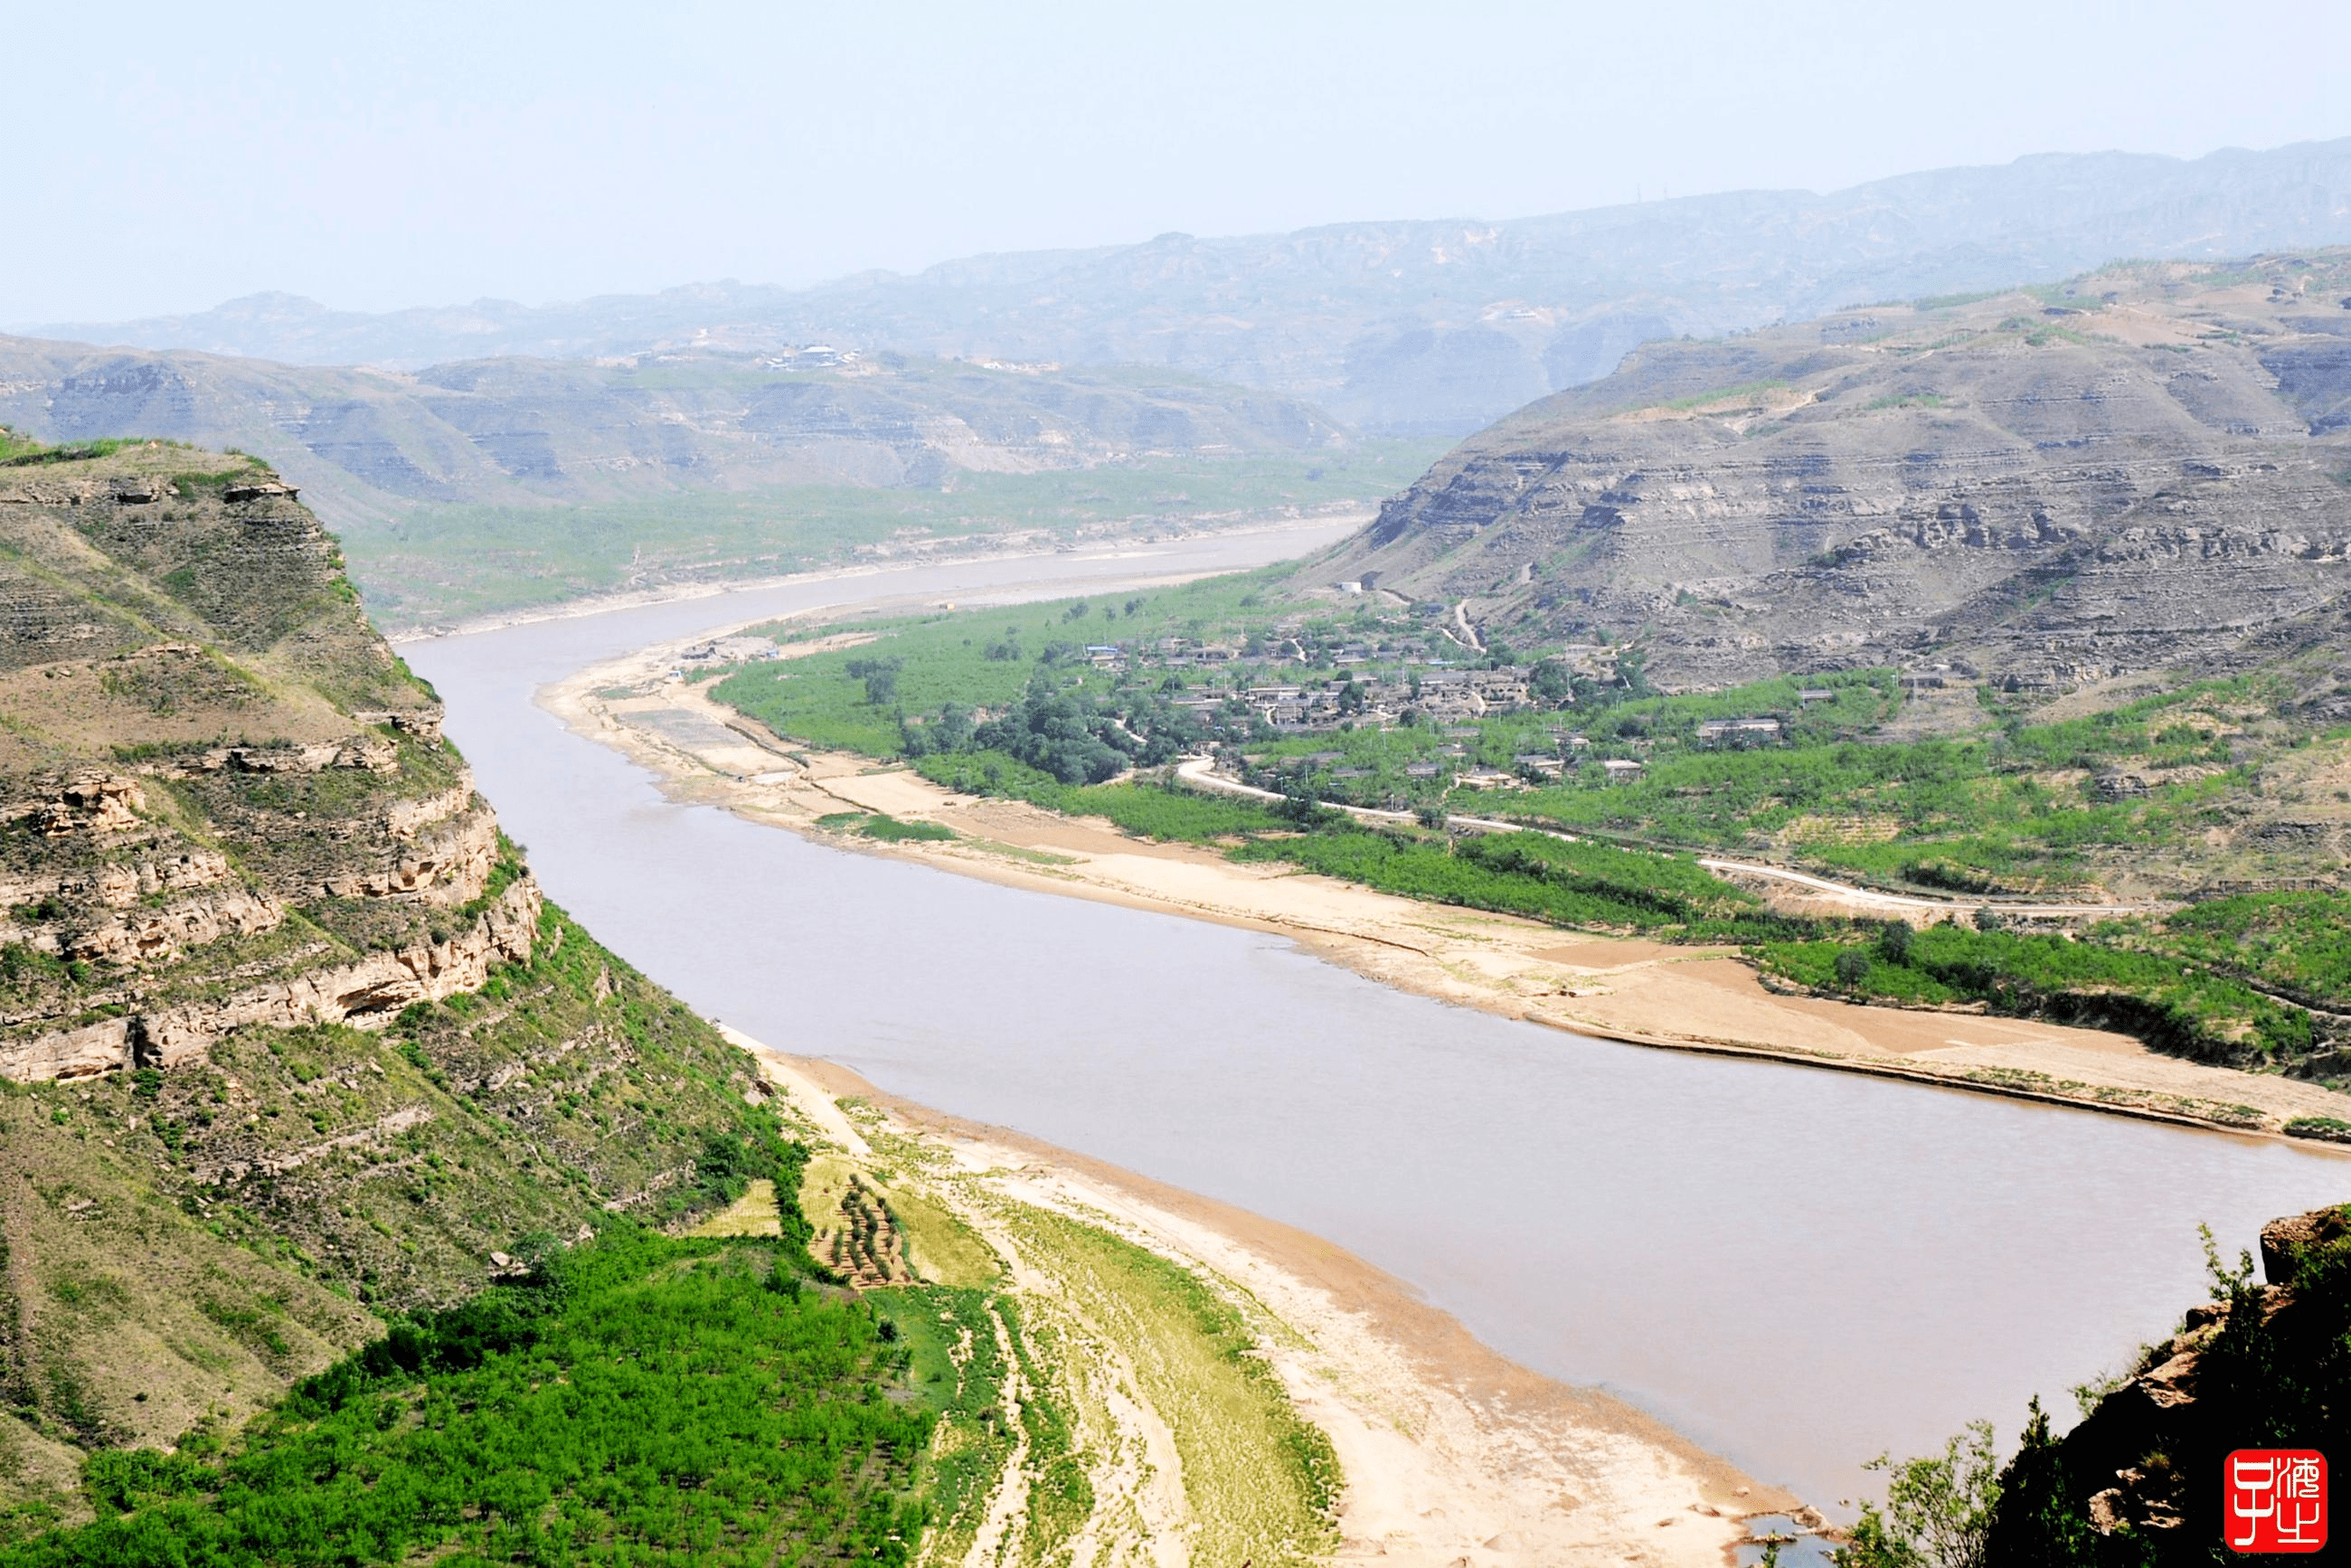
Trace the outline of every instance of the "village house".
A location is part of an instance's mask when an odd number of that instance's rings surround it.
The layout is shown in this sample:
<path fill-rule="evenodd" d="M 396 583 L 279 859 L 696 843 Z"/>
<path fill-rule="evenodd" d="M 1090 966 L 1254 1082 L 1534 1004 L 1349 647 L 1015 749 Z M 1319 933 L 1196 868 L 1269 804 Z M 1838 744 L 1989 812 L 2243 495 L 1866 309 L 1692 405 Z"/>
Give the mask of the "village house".
<path fill-rule="evenodd" d="M 1644 765 L 1638 761 L 1627 759 L 1611 758 L 1603 760 L 1602 766 L 1608 782 L 1613 783 L 1629 782 L 1638 779 L 1644 771 Z"/>
<path fill-rule="evenodd" d="M 1741 747 L 1776 742 L 1781 737 L 1782 726 L 1777 718 L 1747 717 L 1742 718 L 1705 721 L 1698 727 L 1697 737 L 1701 745 Z"/>
<path fill-rule="evenodd" d="M 1468 671 L 1467 680 L 1469 686 L 1483 702 L 1487 712 L 1503 711 L 1529 706 L 1532 700 L 1526 673 L 1514 669 Z"/>

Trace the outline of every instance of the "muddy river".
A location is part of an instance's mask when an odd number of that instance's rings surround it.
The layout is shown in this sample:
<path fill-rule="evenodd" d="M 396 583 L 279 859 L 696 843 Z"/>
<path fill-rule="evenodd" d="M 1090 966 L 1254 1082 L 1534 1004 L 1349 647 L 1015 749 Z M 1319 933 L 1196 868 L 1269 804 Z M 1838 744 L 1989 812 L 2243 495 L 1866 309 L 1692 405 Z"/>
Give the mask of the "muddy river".
<path fill-rule="evenodd" d="M 2114 1365 L 2204 1293 L 2197 1225 L 2210 1224 L 2233 1253 L 2269 1217 L 2351 1197 L 2351 1160 L 2317 1151 L 1782 1064 L 1704 1058 L 1590 1040 L 1388 990 L 1265 935 L 1033 893 L 829 847 L 661 797 L 648 775 L 535 707 L 533 691 L 604 656 L 772 613 L 897 594 L 960 599 L 1108 590 L 1150 573 L 1232 568 L 1301 552 L 1334 536 L 1329 528 L 1201 540 L 1116 559 L 1072 556 L 931 567 L 795 584 L 420 643 L 402 650 L 449 701 L 449 728 L 552 895 L 617 950 L 702 1009 L 787 1050 L 841 1061 L 893 1092 L 967 1117 L 1002 1124 L 1323 1236 L 1406 1281 L 1505 1354 L 1561 1379 L 1608 1386 L 1756 1473 L 1830 1506 L 1862 1484 L 1858 1464 L 1881 1450 L 1921 1452 L 1979 1415 L 2011 1438 L 2032 1393 L 2070 1419 L 2070 1387 Z"/>

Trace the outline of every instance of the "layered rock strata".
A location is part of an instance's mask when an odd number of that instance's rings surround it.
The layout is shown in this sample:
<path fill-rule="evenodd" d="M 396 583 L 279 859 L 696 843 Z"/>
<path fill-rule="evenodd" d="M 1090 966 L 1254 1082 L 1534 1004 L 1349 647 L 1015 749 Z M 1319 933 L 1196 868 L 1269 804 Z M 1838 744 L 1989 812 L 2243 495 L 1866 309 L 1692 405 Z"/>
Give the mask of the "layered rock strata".
<path fill-rule="evenodd" d="M 23 1082 L 185 1064 L 230 1031 L 251 1025 L 381 1024 L 408 1007 L 479 988 L 496 963 L 528 959 L 540 919 L 537 886 L 500 841 L 495 817 L 440 730 L 440 707 L 368 628 L 341 578 L 337 551 L 291 489 L 250 462 L 152 444 L 93 461 L 0 470 L 0 1074 Z"/>
<path fill-rule="evenodd" d="M 1461 612 L 1470 624 L 1508 638 L 1643 643 L 1653 676 L 1684 686 L 1728 684 L 1775 673 L 1943 658 L 2011 689 L 2043 690 L 2226 653 L 2256 633 L 2318 611 L 2351 587 L 2351 254 L 2334 252 L 2220 268 L 2172 266 L 2110 269 L 2058 290 L 1875 308 L 1719 342 L 1651 344 L 1601 382 L 1541 402 L 1466 443 L 1387 506 L 1372 528 L 1300 580 L 1309 590 L 1345 580 Z"/>

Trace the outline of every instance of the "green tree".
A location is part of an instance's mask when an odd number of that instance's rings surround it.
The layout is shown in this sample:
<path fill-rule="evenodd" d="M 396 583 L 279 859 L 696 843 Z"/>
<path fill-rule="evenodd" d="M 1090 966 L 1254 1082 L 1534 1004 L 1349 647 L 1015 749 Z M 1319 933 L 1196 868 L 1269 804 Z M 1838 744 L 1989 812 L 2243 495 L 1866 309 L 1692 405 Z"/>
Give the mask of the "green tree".
<path fill-rule="evenodd" d="M 2048 1417 L 2036 1396 L 2032 1401 L 2018 1452 L 2001 1477 L 1995 1515 L 1988 1529 L 1986 1560 L 2003 1568 L 2064 1568 L 2100 1561 L 2101 1543 L 2075 1500 L 2062 1444 L 2053 1436 Z"/>
<path fill-rule="evenodd" d="M 1839 953 L 1834 962 L 1834 975 L 1839 984 L 1848 989 L 1857 989 L 1868 978 L 1872 959 L 1867 952 L 1860 948 L 1848 947 Z"/>
<path fill-rule="evenodd" d="M 1865 1468 L 1889 1471 L 1886 1508 L 1865 1502 L 1850 1542 L 1834 1554 L 1840 1568 L 1987 1568 L 1986 1541 L 2001 1487 L 1991 1423 L 1979 1420 L 1950 1439 L 1943 1455 L 1910 1458 L 1896 1464 L 1884 1454 Z"/>
<path fill-rule="evenodd" d="M 850 678 L 863 681 L 867 704 L 879 707 L 894 701 L 899 674 L 904 666 L 903 659 L 893 658 L 859 658 L 847 661 L 843 670 Z"/>

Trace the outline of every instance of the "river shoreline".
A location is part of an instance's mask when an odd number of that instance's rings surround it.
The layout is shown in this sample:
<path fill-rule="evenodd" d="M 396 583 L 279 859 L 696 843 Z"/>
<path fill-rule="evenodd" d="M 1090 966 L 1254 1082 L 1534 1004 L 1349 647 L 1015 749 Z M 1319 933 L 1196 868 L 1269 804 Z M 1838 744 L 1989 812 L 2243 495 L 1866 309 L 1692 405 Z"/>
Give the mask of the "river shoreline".
<path fill-rule="evenodd" d="M 1285 868 L 1234 864 L 1209 850 L 1131 840 L 1106 823 L 1067 818 L 1015 801 L 959 797 L 900 767 L 792 746 L 712 701 L 702 685 L 663 679 L 679 645 L 659 644 L 585 669 L 540 691 L 538 704 L 579 734 L 617 749 L 660 779 L 664 793 L 835 844 L 1012 886 L 1152 910 L 1284 936 L 1340 966 L 1405 990 L 1588 1037 L 1690 1053 L 1767 1060 L 2246 1136 L 2283 1138 L 2284 1123 L 2301 1115 L 2351 1120 L 2351 1097 L 2310 1083 L 2162 1057 L 2126 1035 L 1971 1011 L 1897 1009 L 1775 991 L 1728 949 L 1687 948 L 1568 931 L 1518 917 L 1427 904 Z M 820 818 L 872 811 L 954 828 L 957 842 L 882 842 L 826 830 Z"/>
<path fill-rule="evenodd" d="M 886 1093 L 837 1062 L 785 1054 L 728 1030 L 730 1041 L 752 1053 L 815 1138 L 869 1160 L 913 1139 L 996 1196 L 1101 1226 L 1217 1283 L 1270 1315 L 1259 1345 L 1301 1413 L 1331 1437 L 1348 1480 L 1340 1507 L 1337 1562 L 1427 1564 L 1644 1561 L 1708 1566 L 1730 1561 L 1746 1517 L 1794 1513 L 1817 1524 L 1819 1516 L 1617 1398 L 1543 1377 L 1497 1354 L 1401 1281 L 1323 1239 L 1005 1128 L 972 1122 Z M 920 1180 L 903 1161 L 890 1161 L 894 1180 Z"/>
<path fill-rule="evenodd" d="M 725 625 L 953 601 L 1011 602 L 1108 591 L 1143 570 L 1169 581 L 1312 549 L 1322 529 L 1096 561 L 1064 555 L 999 566 L 904 572 L 425 643 L 410 655 L 449 697 L 449 726 L 555 895 L 693 1004 L 796 1051 L 843 1061 L 907 1099 L 1011 1127 L 1333 1240 L 1385 1270 L 1505 1357 L 1576 1388 L 1604 1387 L 1752 1473 L 1821 1500 L 1863 1494 L 1862 1454 L 1932 1452 L 1967 1419 L 2015 1410 L 2107 1364 L 2116 1349 L 2167 1333 L 2203 1284 L 2195 1224 L 2239 1238 L 2273 1215 L 2341 1198 L 2343 1163 L 2304 1142 L 2211 1136 L 2119 1116 L 2085 1117 L 1984 1094 L 1926 1094 L 1855 1071 L 1806 1080 L 1719 1054 L 1604 1043 L 1589 1022 L 1524 1031 L 1520 1007 L 1604 1010 L 1645 998 L 1683 1032 L 1734 1033 L 1698 1015 L 1754 977 L 1737 963 L 1396 900 L 1366 920 L 1365 890 L 1142 841 L 1008 801 L 954 800 L 963 842 L 901 852 L 840 829 L 878 806 L 900 811 L 919 779 L 855 758 L 818 758 L 783 833 L 763 832 L 766 797 L 734 776 L 804 771 L 712 716 L 657 714 L 730 755 L 639 752 L 657 726 L 609 715 L 632 746 L 592 746 L 534 700 L 598 663 L 721 635 Z M 1868 1019 L 1985 1040 L 2030 1024 L 1868 1010 Z M 1770 997 L 1790 1044 L 1813 1050 L 1843 1026 Z M 1540 973 L 1583 996 L 1525 984 Z"/>
<path fill-rule="evenodd" d="M 1173 531 L 1145 538 L 1129 535 L 1069 547 L 946 550 L 788 574 L 671 584 L 664 587 L 590 593 L 542 607 L 492 612 L 448 623 L 385 631 L 385 640 L 395 647 L 667 604 L 686 602 L 814 582 L 846 581 L 904 571 L 910 567 L 963 565 L 1075 557 L 1087 559 L 1140 559 L 1158 548 L 1207 538 L 1229 539 L 1259 534 L 1350 529 L 1374 518 L 1376 507 L 1356 507 L 1324 513 L 1246 520 L 1227 528 Z"/>

